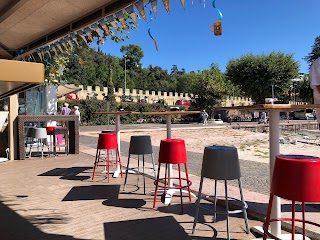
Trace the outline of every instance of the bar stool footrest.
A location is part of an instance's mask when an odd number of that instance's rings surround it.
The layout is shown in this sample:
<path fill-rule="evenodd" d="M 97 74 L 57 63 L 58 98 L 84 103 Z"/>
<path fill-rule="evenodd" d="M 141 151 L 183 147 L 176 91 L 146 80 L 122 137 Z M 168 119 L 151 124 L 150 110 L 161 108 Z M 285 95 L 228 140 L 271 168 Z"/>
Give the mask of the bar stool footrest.
<path fill-rule="evenodd" d="M 219 211 L 213 210 L 209 208 L 201 206 L 201 202 L 199 207 L 202 209 L 204 209 L 212 212 L 218 214 L 226 214 L 224 215 L 235 214 L 242 213 L 248 209 L 248 206 L 246 202 L 243 202 L 239 199 L 234 198 L 232 197 L 228 197 L 228 204 L 230 199 L 237 202 L 241 204 L 242 206 L 242 208 L 241 209 L 229 210 L 228 212 L 226 211 Z M 209 201 L 213 200 L 214 196 L 215 195 L 205 195 L 200 197 L 200 201 L 202 199 Z M 225 200 L 225 196 L 216 196 L 216 200 L 221 199 Z M 240 205 L 239 207 L 241 207 Z"/>

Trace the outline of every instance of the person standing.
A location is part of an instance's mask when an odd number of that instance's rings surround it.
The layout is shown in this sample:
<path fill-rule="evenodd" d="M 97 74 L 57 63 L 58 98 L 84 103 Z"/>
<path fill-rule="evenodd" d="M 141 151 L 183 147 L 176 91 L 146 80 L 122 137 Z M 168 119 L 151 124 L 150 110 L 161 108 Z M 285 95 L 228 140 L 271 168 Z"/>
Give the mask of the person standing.
<path fill-rule="evenodd" d="M 61 110 L 61 115 L 69 115 L 71 111 L 70 107 L 69 109 L 69 104 L 68 103 L 64 103 L 64 106 Z"/>
<path fill-rule="evenodd" d="M 203 120 L 203 125 L 207 125 L 208 124 L 207 121 L 208 117 L 208 114 L 204 109 L 201 114 L 201 116 Z"/>
<path fill-rule="evenodd" d="M 80 114 L 79 107 L 78 106 L 74 106 L 74 113 L 73 111 L 74 115 L 77 115 L 78 116 L 78 120 L 80 124 Z"/>
<path fill-rule="evenodd" d="M 313 90 L 314 104 L 320 104 L 320 57 L 313 62 L 310 68 L 310 86 Z M 320 127 L 320 110 L 318 107 L 316 110 L 316 115 L 317 121 Z"/>

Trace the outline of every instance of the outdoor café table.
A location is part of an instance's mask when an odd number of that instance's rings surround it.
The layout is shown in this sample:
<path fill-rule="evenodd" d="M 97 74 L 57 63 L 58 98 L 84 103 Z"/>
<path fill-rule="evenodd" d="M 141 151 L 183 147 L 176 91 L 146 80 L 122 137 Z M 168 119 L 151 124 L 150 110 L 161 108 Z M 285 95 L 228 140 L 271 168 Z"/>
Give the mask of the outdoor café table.
<path fill-rule="evenodd" d="M 167 135 L 167 139 L 171 139 L 172 135 L 171 126 L 171 119 L 173 115 L 182 115 L 197 114 L 202 113 L 199 111 L 167 111 L 163 112 L 131 112 L 131 114 L 142 115 L 151 115 L 166 116 L 166 125 Z M 166 204 L 170 204 L 172 196 L 177 191 L 181 192 L 177 189 L 169 189 L 167 192 L 166 196 L 164 196 L 164 203 Z M 168 177 L 172 176 L 172 166 L 173 165 L 169 164 Z M 173 182 L 171 179 L 169 182 L 169 186 L 173 187 Z M 191 194 L 195 197 L 195 196 L 192 192 Z M 181 191 L 186 192 L 187 191 L 183 190 Z"/>
<path fill-rule="evenodd" d="M 312 108 L 320 108 L 320 105 L 312 104 L 297 105 L 285 104 L 259 104 L 257 105 L 250 106 L 224 107 L 214 109 L 216 110 L 248 110 L 265 111 L 269 112 L 269 156 L 270 178 L 270 182 L 271 184 L 272 175 L 276 156 L 280 154 L 280 143 L 279 139 L 280 135 L 279 131 L 280 115 L 280 111 L 289 111 L 301 109 Z M 273 219 L 281 217 L 281 205 L 279 197 L 275 197 L 273 201 L 273 205 L 271 213 L 271 218 Z M 279 221 L 271 223 L 271 233 L 278 237 L 281 235 L 281 223 L 282 222 Z M 261 227 L 256 227 L 257 231 L 264 233 Z"/>
<path fill-rule="evenodd" d="M 95 112 L 92 114 L 98 114 L 115 115 L 115 121 L 117 137 L 119 151 L 120 153 L 120 115 L 126 115 L 131 113 L 132 112 L 124 111 L 121 111 L 117 112 Z M 115 178 L 119 176 L 120 172 L 120 164 L 117 164 L 117 168 L 113 175 Z"/>

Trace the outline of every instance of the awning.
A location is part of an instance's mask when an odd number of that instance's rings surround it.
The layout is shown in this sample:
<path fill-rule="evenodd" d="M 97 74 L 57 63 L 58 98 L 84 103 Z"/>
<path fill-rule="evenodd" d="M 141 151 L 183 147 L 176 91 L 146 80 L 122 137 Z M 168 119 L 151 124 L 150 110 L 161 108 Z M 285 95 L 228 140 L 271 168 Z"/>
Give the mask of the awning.
<path fill-rule="evenodd" d="M 27 62 L 21 61 L 17 61 L 0 59 L 0 100 L 10 96 L 11 95 L 18 93 L 27 89 L 44 83 L 44 65 L 40 63 Z"/>
<path fill-rule="evenodd" d="M 82 89 L 74 85 L 68 84 L 64 84 L 66 85 L 62 85 L 58 86 L 57 93 L 57 97 L 59 98 L 64 96 L 68 94 L 76 93 L 82 90 Z"/>

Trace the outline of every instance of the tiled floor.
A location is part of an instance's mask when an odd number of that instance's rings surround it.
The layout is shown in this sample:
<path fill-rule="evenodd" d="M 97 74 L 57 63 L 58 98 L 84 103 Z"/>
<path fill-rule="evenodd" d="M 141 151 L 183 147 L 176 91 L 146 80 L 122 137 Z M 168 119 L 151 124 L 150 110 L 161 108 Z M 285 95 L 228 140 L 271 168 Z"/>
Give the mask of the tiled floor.
<path fill-rule="evenodd" d="M 174 202 L 169 206 L 165 205 L 158 201 L 156 210 L 152 208 L 153 196 L 149 195 L 143 195 L 143 189 L 136 188 L 136 175 L 130 175 L 126 192 L 123 191 L 124 178 L 112 178 L 108 184 L 105 176 L 98 171 L 94 181 L 90 180 L 94 158 L 89 155 L 82 153 L 78 155 L 60 156 L 56 158 L 34 158 L 21 161 L 13 161 L 0 164 L 0 214 L 1 218 L 0 231 L 0 239 L 30 239 L 34 240 L 51 239 L 65 240 L 74 239 L 106 239 L 110 240 L 153 239 L 226 239 L 226 220 L 220 215 L 216 223 L 212 223 L 212 214 L 204 211 L 200 214 L 196 234 L 191 234 L 195 207 L 193 198 L 193 204 L 186 204 L 184 214 L 180 210 L 179 198 L 174 198 Z M 230 219 L 231 239 L 254 239 L 253 235 L 244 233 L 245 225 L 241 214 Z M 153 180 L 147 177 L 147 193 L 154 189 Z M 249 224 L 261 226 L 261 222 L 250 219 Z M 188 197 L 183 200 L 188 203 Z"/>

